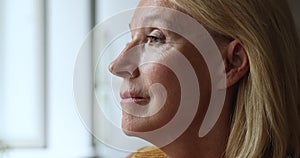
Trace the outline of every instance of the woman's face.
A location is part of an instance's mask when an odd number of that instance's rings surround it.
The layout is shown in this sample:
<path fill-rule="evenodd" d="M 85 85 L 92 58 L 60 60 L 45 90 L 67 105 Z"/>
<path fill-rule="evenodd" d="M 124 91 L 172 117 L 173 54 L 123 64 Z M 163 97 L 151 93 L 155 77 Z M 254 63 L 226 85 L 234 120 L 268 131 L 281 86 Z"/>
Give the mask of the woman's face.
<path fill-rule="evenodd" d="M 120 93 L 122 99 L 121 104 L 123 110 L 122 123 L 122 127 L 126 134 L 131 135 L 131 132 L 143 132 L 152 131 L 162 127 L 170 121 L 174 116 L 178 109 L 182 95 L 181 92 L 181 85 L 176 75 L 165 63 L 172 63 L 180 67 L 180 62 L 175 58 L 176 50 L 180 52 L 190 63 L 194 69 L 198 78 L 198 82 L 201 93 L 199 104 L 205 105 L 198 109 L 196 117 L 199 117 L 202 121 L 210 96 L 210 79 L 207 67 L 202 57 L 195 47 L 186 40 L 175 33 L 168 30 L 157 27 L 139 27 L 139 24 L 148 23 L 154 20 L 157 23 L 165 23 L 168 21 L 161 19 L 162 13 L 158 12 L 146 12 L 140 11 L 134 15 L 131 24 L 131 28 L 132 40 L 121 53 L 118 58 L 113 61 L 110 66 L 110 70 L 113 74 L 123 78 L 123 81 Z M 139 7 L 155 6 L 172 8 L 179 10 L 167 1 L 159 0 L 141 0 Z M 146 18 L 151 16 L 156 18 L 154 19 Z"/>

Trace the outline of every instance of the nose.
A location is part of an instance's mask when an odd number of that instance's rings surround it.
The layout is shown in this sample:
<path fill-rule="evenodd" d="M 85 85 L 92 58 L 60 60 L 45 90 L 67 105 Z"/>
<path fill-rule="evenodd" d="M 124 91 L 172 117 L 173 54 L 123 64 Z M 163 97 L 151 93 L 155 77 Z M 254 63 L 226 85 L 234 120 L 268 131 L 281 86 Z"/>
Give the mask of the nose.
<path fill-rule="evenodd" d="M 109 66 L 109 71 L 113 74 L 120 77 L 124 78 L 131 79 L 138 77 L 140 74 L 138 66 L 139 60 L 139 54 L 141 53 L 137 53 L 136 49 L 133 44 L 129 44 L 122 52 Z"/>

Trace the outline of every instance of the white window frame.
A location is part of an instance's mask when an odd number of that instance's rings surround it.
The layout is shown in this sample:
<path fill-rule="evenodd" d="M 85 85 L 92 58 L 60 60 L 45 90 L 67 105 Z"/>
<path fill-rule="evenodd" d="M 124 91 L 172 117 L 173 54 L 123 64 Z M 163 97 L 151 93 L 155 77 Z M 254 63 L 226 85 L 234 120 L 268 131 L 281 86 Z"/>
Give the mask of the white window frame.
<path fill-rule="evenodd" d="M 68 158 L 74 158 L 93 157 L 95 152 L 92 143 L 92 136 L 85 128 L 81 121 L 76 108 L 76 104 L 73 95 L 73 77 L 74 65 L 78 51 L 84 39 L 91 27 L 91 11 L 92 1 L 82 0 L 73 0 L 72 2 L 68 0 L 42 0 L 43 6 L 41 8 L 42 20 L 44 27 L 45 50 L 40 52 L 46 52 L 45 61 L 44 77 L 45 87 L 45 112 L 45 145 L 34 147 L 29 146 L 24 148 L 12 148 L 5 152 L 3 156 L 9 158 L 51 158 L 55 157 Z M 83 90 L 90 96 L 92 90 L 88 88 Z M 84 79 L 87 81 L 91 81 L 91 75 L 87 75 Z M 85 64 L 91 64 L 91 60 L 91 54 L 87 54 L 87 58 L 90 58 L 90 60 Z M 80 71 L 89 71 L 91 67 L 85 67 Z M 91 113 L 91 107 L 87 107 L 86 113 Z M 92 96 L 90 100 L 92 103 Z"/>

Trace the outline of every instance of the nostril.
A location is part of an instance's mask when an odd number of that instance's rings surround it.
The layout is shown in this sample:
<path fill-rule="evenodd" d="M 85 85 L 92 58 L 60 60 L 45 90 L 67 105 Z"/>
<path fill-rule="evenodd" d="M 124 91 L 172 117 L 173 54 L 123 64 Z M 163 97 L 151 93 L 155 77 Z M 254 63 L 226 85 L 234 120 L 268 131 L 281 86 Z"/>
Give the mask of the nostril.
<path fill-rule="evenodd" d="M 120 58 L 117 58 L 117 59 L 111 62 L 108 68 L 110 72 L 114 75 L 124 78 L 132 79 L 138 77 L 140 74 L 138 66 L 132 62 L 128 61 L 120 60 Z"/>
<path fill-rule="evenodd" d="M 132 78 L 132 74 L 130 72 L 126 71 L 120 71 L 115 74 L 116 75 L 123 78 Z"/>
<path fill-rule="evenodd" d="M 138 65 L 140 58 L 139 54 L 136 52 L 128 51 L 124 50 L 114 61 L 112 61 L 108 67 L 109 71 L 114 75 L 124 78 L 132 79 L 137 77 L 141 74 L 140 73 L 138 69 Z"/>
<path fill-rule="evenodd" d="M 124 66 L 122 71 L 122 69 L 118 69 L 114 63 L 113 61 L 109 66 L 109 71 L 114 75 L 124 78 L 132 79 L 137 77 L 141 74 L 140 73 L 138 68 L 134 69 L 131 69 L 135 71 L 131 71 L 126 69 L 125 68 Z"/>
<path fill-rule="evenodd" d="M 130 78 L 133 79 L 133 78 L 137 78 L 140 74 L 139 68 L 136 68 L 132 73 Z"/>
<path fill-rule="evenodd" d="M 118 65 L 116 61 L 116 60 L 114 61 L 110 64 L 108 68 L 110 72 L 114 75 L 124 78 L 131 78 L 132 76 L 131 72 L 130 71 L 125 69 L 127 67 L 120 65 Z"/>

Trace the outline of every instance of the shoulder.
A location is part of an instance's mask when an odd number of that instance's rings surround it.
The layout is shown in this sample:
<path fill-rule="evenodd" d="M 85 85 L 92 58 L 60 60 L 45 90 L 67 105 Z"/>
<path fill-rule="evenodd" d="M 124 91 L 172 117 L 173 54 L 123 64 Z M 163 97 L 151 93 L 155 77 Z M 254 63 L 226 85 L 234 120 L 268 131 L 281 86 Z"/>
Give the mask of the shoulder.
<path fill-rule="evenodd" d="M 138 151 L 128 156 L 127 158 L 167 158 L 166 154 L 162 151 L 156 147 L 145 147 L 138 150 Z"/>

